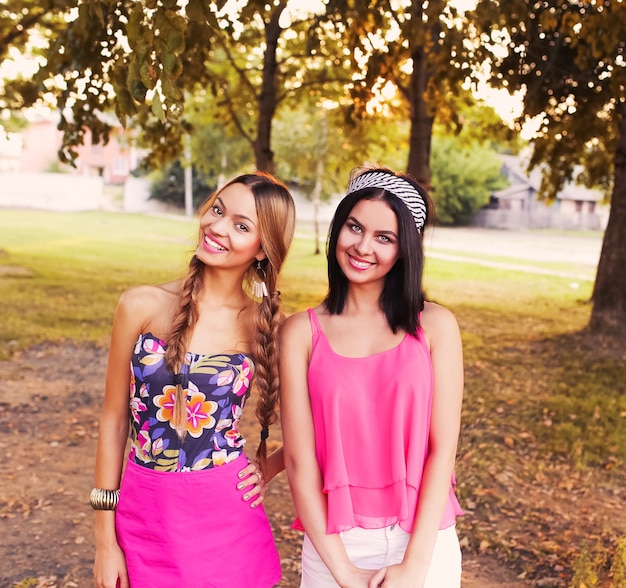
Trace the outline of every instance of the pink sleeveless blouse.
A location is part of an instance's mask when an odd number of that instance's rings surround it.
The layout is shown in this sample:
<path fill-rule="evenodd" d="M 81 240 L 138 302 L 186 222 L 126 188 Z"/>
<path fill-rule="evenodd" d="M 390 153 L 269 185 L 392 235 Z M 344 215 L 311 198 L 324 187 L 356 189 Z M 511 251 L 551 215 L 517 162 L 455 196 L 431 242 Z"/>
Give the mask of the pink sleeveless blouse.
<path fill-rule="evenodd" d="M 423 469 L 428 453 L 429 428 L 433 391 L 433 377 L 430 353 L 420 328 L 416 337 L 408 335 L 394 348 L 363 358 L 352 358 L 339 355 L 333 351 L 321 328 L 315 312 L 309 309 L 312 332 L 312 350 L 308 372 L 308 383 L 314 423 L 317 459 L 322 473 L 328 506 L 327 533 L 338 533 L 354 527 L 379 529 L 396 523 L 407 532 L 412 532 Z M 455 524 L 457 515 L 463 514 L 455 495 L 453 476 L 440 530 Z M 295 526 L 302 529 L 298 521 Z"/>

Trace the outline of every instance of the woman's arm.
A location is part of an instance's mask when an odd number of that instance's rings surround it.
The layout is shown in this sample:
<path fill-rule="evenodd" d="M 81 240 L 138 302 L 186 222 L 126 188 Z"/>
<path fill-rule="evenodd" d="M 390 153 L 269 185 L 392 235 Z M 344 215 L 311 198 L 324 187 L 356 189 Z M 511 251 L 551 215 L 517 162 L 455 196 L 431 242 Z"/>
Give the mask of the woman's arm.
<path fill-rule="evenodd" d="M 281 327 L 280 346 L 281 417 L 285 466 L 297 515 L 318 553 L 341 587 L 365 586 L 374 572 L 357 569 L 350 561 L 338 534 L 326 534 L 327 522 L 327 508 L 326 497 L 323 491 L 323 481 L 316 457 L 313 420 L 307 381 L 308 366 L 311 349 L 311 330 L 307 313 L 299 313 L 288 318 Z"/>
<path fill-rule="evenodd" d="M 95 488 L 118 489 L 120 485 L 125 450 L 129 428 L 130 359 L 133 348 L 142 328 L 142 317 L 145 311 L 141 298 L 136 288 L 123 293 L 117 306 L 112 329 L 106 375 L 104 399 L 100 421 L 95 470 Z M 95 538 L 96 550 L 94 566 L 94 580 L 97 588 L 115 588 L 119 579 L 119 588 L 129 588 L 124 556 L 117 542 L 114 511 L 95 511 Z"/>
<path fill-rule="evenodd" d="M 402 564 L 381 570 L 373 579 L 371 586 L 422 587 L 429 567 L 437 535 L 448 497 L 454 466 L 460 427 L 461 409 L 464 383 L 462 347 L 458 324 L 453 314 L 446 308 L 429 303 L 422 317 L 422 325 L 428 341 L 432 360 L 434 385 L 429 442 L 430 451 L 426 461 L 421 482 L 414 526 Z"/>

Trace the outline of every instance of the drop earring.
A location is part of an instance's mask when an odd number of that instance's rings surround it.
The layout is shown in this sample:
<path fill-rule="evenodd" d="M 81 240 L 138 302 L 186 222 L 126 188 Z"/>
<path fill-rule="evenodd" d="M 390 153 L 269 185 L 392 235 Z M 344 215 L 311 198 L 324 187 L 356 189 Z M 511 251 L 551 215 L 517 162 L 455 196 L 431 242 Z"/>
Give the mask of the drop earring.
<path fill-rule="evenodd" d="M 261 261 L 257 259 L 256 274 L 260 281 L 253 277 L 252 289 L 252 293 L 255 298 L 261 299 L 268 296 L 268 292 L 267 287 L 265 282 L 266 274 L 261 265 Z"/>

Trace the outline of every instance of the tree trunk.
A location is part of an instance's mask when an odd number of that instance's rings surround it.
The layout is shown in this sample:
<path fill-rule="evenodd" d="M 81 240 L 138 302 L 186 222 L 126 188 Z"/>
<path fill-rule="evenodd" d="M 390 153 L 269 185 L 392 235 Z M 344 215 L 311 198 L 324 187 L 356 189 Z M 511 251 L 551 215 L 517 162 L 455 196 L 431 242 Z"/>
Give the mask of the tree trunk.
<path fill-rule="evenodd" d="M 264 58 L 261 93 L 258 100 L 259 112 L 256 141 L 254 145 L 256 165 L 257 169 L 271 173 L 275 173 L 274 160 L 274 155 L 271 149 L 271 132 L 272 122 L 276 107 L 277 46 L 282 30 L 279 24 L 280 17 L 286 6 L 286 0 L 282 0 L 277 6 L 265 28 L 266 47 Z"/>
<path fill-rule="evenodd" d="M 611 202 L 609 218 L 603 241 L 592 298 L 593 305 L 590 324 L 592 330 L 614 333 L 626 336 L 626 106 L 622 105 L 620 133 L 614 161 L 615 173 L 614 186 Z"/>
<path fill-rule="evenodd" d="M 417 180 L 425 189 L 429 191 L 431 178 L 430 167 L 430 158 L 433 117 L 428 114 L 428 106 L 425 98 L 428 81 L 428 76 L 424 53 L 421 48 L 412 52 L 413 68 L 410 84 L 410 95 L 411 99 L 410 110 L 411 125 L 409 143 L 409 153 L 407 169 L 407 173 Z"/>
<path fill-rule="evenodd" d="M 193 215 L 194 206 L 193 205 L 193 178 L 192 157 L 191 136 L 187 133 L 184 137 L 184 192 L 185 214 L 186 217 L 191 218 Z"/>
<path fill-rule="evenodd" d="M 221 188 L 225 185 L 227 181 L 226 174 L 226 169 L 228 161 L 226 153 L 222 152 L 220 163 L 220 171 L 218 176 L 217 189 Z"/>
<path fill-rule="evenodd" d="M 319 219 L 319 208 L 321 200 L 322 182 L 324 167 L 323 158 L 320 156 L 318 160 L 316 172 L 316 181 L 312 192 L 311 199 L 313 204 L 314 218 L 314 229 L 315 247 L 314 254 L 318 256 L 321 252 L 319 242 L 320 242 Z"/>

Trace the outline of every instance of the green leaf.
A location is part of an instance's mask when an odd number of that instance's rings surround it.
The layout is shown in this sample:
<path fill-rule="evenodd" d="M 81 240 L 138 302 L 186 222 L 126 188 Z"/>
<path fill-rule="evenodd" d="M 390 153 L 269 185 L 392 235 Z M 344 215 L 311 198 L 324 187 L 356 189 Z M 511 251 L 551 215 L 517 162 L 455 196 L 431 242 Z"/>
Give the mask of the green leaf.
<path fill-rule="evenodd" d="M 170 11 L 167 14 L 169 25 L 169 29 L 167 37 L 167 44 L 172 50 L 178 54 L 182 53 L 185 48 L 185 34 L 187 27 L 187 21 L 181 16 Z"/>
<path fill-rule="evenodd" d="M 165 115 L 163 106 L 160 95 L 157 91 L 154 96 L 151 107 L 152 113 L 161 121 L 165 121 Z"/>
<path fill-rule="evenodd" d="M 140 77 L 142 82 L 148 89 L 152 89 L 155 87 L 158 77 L 158 72 L 155 65 L 150 62 L 143 62 L 140 67 Z"/>
<path fill-rule="evenodd" d="M 89 4 L 91 13 L 96 15 L 100 23 L 100 24 L 104 25 L 104 16 L 102 4 L 99 0 L 90 0 Z"/>
<path fill-rule="evenodd" d="M 189 1 L 186 7 L 186 14 L 189 20 L 199 22 L 204 22 L 208 19 L 209 13 L 208 4 L 203 0 L 189 0 Z"/>
<path fill-rule="evenodd" d="M 137 66 L 134 64 L 130 68 L 127 82 L 127 86 L 130 93 L 134 99 L 140 102 L 144 102 L 146 95 L 147 91 L 146 87 L 141 80 Z"/>
<path fill-rule="evenodd" d="M 133 114 L 134 106 L 130 93 L 124 88 L 116 90 L 115 111 L 116 115 L 123 127 L 127 126 L 128 117 Z"/>
<path fill-rule="evenodd" d="M 142 37 L 144 14 L 142 3 L 138 1 L 130 14 L 126 30 L 128 41 L 131 47 L 134 48 L 142 41 Z"/>
<path fill-rule="evenodd" d="M 167 52 L 161 56 L 162 60 L 162 64 L 165 71 L 174 78 L 179 77 L 182 72 L 183 68 L 182 63 L 175 53 L 171 52 Z"/>
<path fill-rule="evenodd" d="M 161 78 L 162 88 L 164 96 L 174 102 L 180 102 L 183 98 L 183 94 L 176 84 L 175 80 L 171 76 L 164 72 Z"/>

